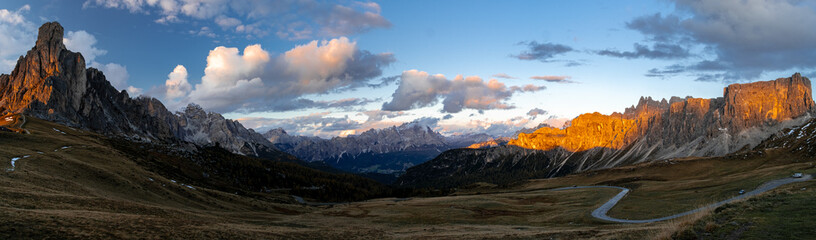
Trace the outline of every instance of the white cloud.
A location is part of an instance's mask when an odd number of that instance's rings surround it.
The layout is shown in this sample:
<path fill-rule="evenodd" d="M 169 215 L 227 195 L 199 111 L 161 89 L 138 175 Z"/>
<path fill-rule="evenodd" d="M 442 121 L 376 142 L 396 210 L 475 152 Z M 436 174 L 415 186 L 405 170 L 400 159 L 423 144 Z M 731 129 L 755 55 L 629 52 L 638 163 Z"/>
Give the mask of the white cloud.
<path fill-rule="evenodd" d="M 201 30 L 196 31 L 190 30 L 189 33 L 193 35 L 202 36 L 206 36 L 211 38 L 215 38 L 217 35 L 208 27 L 205 26 L 200 29 Z"/>
<path fill-rule="evenodd" d="M 126 89 L 128 85 L 127 84 L 128 78 L 129 80 L 129 75 L 126 67 L 115 63 L 110 63 L 106 64 L 101 64 L 96 67 L 103 72 L 109 82 L 117 89 Z"/>
<path fill-rule="evenodd" d="M 19 25 L 24 24 L 27 22 L 23 16 L 21 14 L 22 12 L 26 12 L 30 11 L 30 5 L 26 4 L 17 10 L 12 12 L 6 9 L 0 9 L 0 22 L 6 23 L 14 25 Z"/>
<path fill-rule="evenodd" d="M 231 28 L 239 26 L 242 22 L 239 20 L 235 18 L 227 17 L 222 15 L 222 16 L 217 17 L 215 20 L 216 24 L 223 28 Z"/>
<path fill-rule="evenodd" d="M 258 36 L 262 36 L 273 33 L 284 39 L 304 39 L 314 37 L 313 33 L 318 33 L 323 37 L 336 37 L 364 32 L 376 28 L 387 28 L 391 26 L 390 22 L 381 15 L 381 7 L 375 2 L 353 2 L 347 5 L 314 0 L 280 1 L 237 0 L 230 1 L 224 0 L 88 0 L 83 4 L 84 8 L 99 6 L 107 8 L 124 9 L 132 13 L 149 14 L 158 14 L 159 18 L 155 22 L 165 24 L 185 21 L 181 18 L 188 18 L 192 20 L 212 20 L 223 29 Z"/>
<path fill-rule="evenodd" d="M 307 44 L 298 46 L 286 52 L 283 57 L 286 63 L 286 71 L 291 74 L 298 77 L 298 82 L 292 86 L 294 91 L 305 93 L 315 93 L 324 92 L 330 89 L 343 85 L 350 80 L 341 75 L 347 68 L 347 64 L 357 50 L 356 43 L 351 42 L 345 37 L 328 41 L 323 41 L 319 45 L 317 41 L 312 41 Z"/>
<path fill-rule="evenodd" d="M 207 58 L 207 64 L 200 84 L 196 84 L 187 96 L 182 96 L 182 92 L 172 91 L 166 87 L 162 90 L 165 100 L 178 99 L 183 106 L 189 103 L 196 103 L 209 110 L 218 112 L 288 110 L 303 108 L 349 108 L 353 106 L 368 104 L 372 100 L 357 98 L 335 101 L 316 101 L 300 98 L 307 94 L 321 94 L 369 85 L 368 81 L 381 75 L 381 69 L 394 61 L 393 57 L 390 53 L 374 54 L 356 48 L 356 44 L 345 38 L 340 38 L 321 42 L 315 41 L 298 46 L 278 56 L 272 56 L 259 45 L 250 45 L 241 52 L 236 48 L 230 48 L 221 46 L 211 50 Z"/>
<path fill-rule="evenodd" d="M 143 89 L 141 88 L 137 88 L 133 86 L 130 86 L 126 89 L 131 97 L 138 96 L 142 94 L 143 93 Z"/>
<path fill-rule="evenodd" d="M 183 65 L 178 65 L 169 75 L 168 73 L 168 78 L 165 83 L 166 90 L 165 95 L 169 100 L 173 100 L 187 95 L 192 89 L 192 87 L 188 81 L 188 75 L 187 70 Z"/>
<path fill-rule="evenodd" d="M 383 104 L 382 109 L 394 111 L 414 109 L 433 105 L 442 98 L 443 112 L 456 113 L 465 108 L 481 110 L 498 109 L 509 109 L 514 107 L 504 102 L 517 92 L 533 92 L 546 89 L 542 86 L 529 85 L 509 87 L 495 79 L 491 79 L 487 82 L 477 76 L 464 77 L 460 74 L 450 81 L 442 74 L 430 75 L 426 72 L 412 70 L 403 72 L 399 86 L 392 96 L 392 100 Z"/>
<path fill-rule="evenodd" d="M 393 101 L 383 104 L 383 110 L 398 111 L 429 106 L 437 103 L 439 95 L 447 93 L 450 88 L 450 81 L 442 74 L 431 75 L 423 71 L 413 70 L 403 71 L 399 86 L 393 96 Z"/>
<path fill-rule="evenodd" d="M 26 53 L 36 41 L 37 28 L 34 24 L 26 20 L 23 14 L 31 9 L 29 5 L 25 5 L 17 10 L 13 11 L 5 9 L 0 9 L 0 38 L 0 73 L 10 73 L 16 64 L 18 58 Z"/>
<path fill-rule="evenodd" d="M 133 86 L 128 86 L 129 74 L 125 66 L 115 63 L 103 63 L 96 61 L 97 57 L 104 55 L 108 52 L 95 46 L 98 42 L 95 36 L 83 30 L 78 31 L 70 31 L 63 37 L 63 42 L 68 50 L 81 53 L 84 58 L 88 67 L 93 67 L 102 71 L 112 86 L 118 90 L 127 90 L 133 96 L 141 94 L 142 90 Z"/>
<path fill-rule="evenodd" d="M 84 56 L 86 63 L 90 66 L 94 66 L 96 57 L 107 54 L 106 50 L 99 49 L 95 46 L 98 40 L 92 35 L 86 32 L 87 31 L 70 31 L 64 36 L 63 41 L 67 49 L 75 52 L 79 52 Z"/>

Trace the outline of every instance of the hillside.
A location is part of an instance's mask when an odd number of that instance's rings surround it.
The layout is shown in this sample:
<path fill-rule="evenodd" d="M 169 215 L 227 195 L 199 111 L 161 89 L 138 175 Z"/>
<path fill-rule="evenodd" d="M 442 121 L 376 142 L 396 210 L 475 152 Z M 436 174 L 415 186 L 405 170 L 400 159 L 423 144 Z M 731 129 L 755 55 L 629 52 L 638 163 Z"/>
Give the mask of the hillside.
<path fill-rule="evenodd" d="M 20 57 L 10 75 L 0 74 L 0 115 L 21 113 L 73 127 L 89 130 L 112 136 L 125 136 L 136 141 L 173 143 L 188 142 L 200 145 L 213 145 L 217 143 L 222 147 L 239 154 L 256 156 L 280 153 L 264 137 L 250 129 L 244 128 L 240 123 L 227 119 L 216 113 L 208 113 L 193 104 L 182 112 L 172 113 L 156 98 L 141 97 L 133 98 L 124 90 L 120 92 L 113 87 L 102 72 L 94 68 L 86 68 L 83 56 L 66 48 L 63 42 L 64 29 L 58 22 L 48 22 L 40 27 L 36 44 L 24 57 Z"/>
<path fill-rule="evenodd" d="M 4 160 L 19 157 L 12 170 L 0 173 L 0 239 L 57 237 L 69 239 L 120 238 L 166 239 L 171 238 L 217 238 L 246 239 L 327 238 L 331 239 L 444 237 L 473 238 L 495 237 L 562 238 L 641 238 L 656 232 L 673 231 L 673 225 L 664 223 L 640 224 L 610 224 L 592 218 L 588 213 L 617 192 L 609 190 L 548 191 L 554 188 L 576 185 L 611 185 L 633 189 L 609 214 L 614 217 L 642 218 L 683 211 L 732 196 L 740 189 L 751 189 L 768 180 L 788 176 L 793 172 L 816 173 L 813 160 L 804 153 L 790 152 L 787 147 L 764 150 L 759 149 L 719 158 L 695 158 L 661 161 L 570 175 L 563 177 L 529 181 L 503 187 L 486 184 L 473 185 L 448 196 L 437 197 L 386 198 L 322 207 L 312 207 L 298 204 L 291 195 L 305 196 L 310 201 L 345 201 L 337 196 L 377 196 L 378 184 L 348 175 L 335 175 L 322 173 L 297 165 L 240 156 L 218 148 L 205 147 L 193 152 L 175 152 L 152 144 L 138 144 L 32 118 L 24 126 L 32 134 L 0 133 L 0 155 Z M 770 194 L 801 188 L 793 185 Z M 0 168 L 11 169 L 10 161 L 3 161 Z M 805 196 L 793 191 L 789 196 L 797 199 Z"/>
<path fill-rule="evenodd" d="M 481 181 L 496 183 L 506 183 L 523 179 L 563 176 L 572 173 L 658 160 L 686 157 L 720 156 L 758 146 L 764 140 L 787 128 L 801 125 L 810 120 L 813 107 L 810 80 L 797 73 L 790 77 L 769 81 L 741 84 L 732 84 L 724 89 L 724 97 L 712 99 L 684 98 L 658 101 L 642 97 L 637 106 L 627 108 L 625 112 L 606 115 L 595 113 L 583 114 L 573 119 L 565 129 L 543 127 L 530 134 L 521 133 L 506 145 L 484 149 L 458 149 L 443 153 L 435 159 L 410 169 L 396 182 L 405 186 L 429 186 L 439 183 L 449 187 Z"/>

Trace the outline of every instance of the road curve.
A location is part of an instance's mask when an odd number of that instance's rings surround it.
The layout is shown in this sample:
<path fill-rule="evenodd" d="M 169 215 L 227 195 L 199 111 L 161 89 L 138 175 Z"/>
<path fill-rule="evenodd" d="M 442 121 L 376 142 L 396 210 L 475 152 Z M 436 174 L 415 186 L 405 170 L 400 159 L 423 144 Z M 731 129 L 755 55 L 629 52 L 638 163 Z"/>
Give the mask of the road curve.
<path fill-rule="evenodd" d="M 592 216 L 599 219 L 613 222 L 624 223 L 648 223 L 662 221 L 676 218 L 702 211 L 702 210 L 715 208 L 734 201 L 751 197 L 786 184 L 805 181 L 812 179 L 812 175 L 806 175 L 800 178 L 786 178 L 769 181 L 761 185 L 754 190 L 704 207 L 664 217 L 651 219 L 635 220 L 614 218 L 607 215 L 608 211 L 618 203 L 630 190 L 626 188 L 614 186 L 580 186 L 552 189 L 552 191 L 556 191 L 573 189 L 594 188 L 612 188 L 622 190 L 618 194 L 596 209 L 591 214 Z"/>

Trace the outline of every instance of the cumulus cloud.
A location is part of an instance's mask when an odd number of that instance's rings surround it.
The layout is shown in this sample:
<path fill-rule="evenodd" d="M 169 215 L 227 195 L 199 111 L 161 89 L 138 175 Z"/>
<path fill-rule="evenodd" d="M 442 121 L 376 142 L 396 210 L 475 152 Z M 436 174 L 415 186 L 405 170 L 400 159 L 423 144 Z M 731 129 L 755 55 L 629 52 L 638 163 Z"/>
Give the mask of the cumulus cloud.
<path fill-rule="evenodd" d="M 487 83 L 477 76 L 464 77 L 460 74 L 451 80 L 440 74 L 433 75 L 417 70 L 403 71 L 399 86 L 392 95 L 392 100 L 383 104 L 382 109 L 394 111 L 406 110 L 430 106 L 435 104 L 442 98 L 443 112 L 456 113 L 465 108 L 480 110 L 499 109 L 509 109 L 513 107 L 504 102 L 517 92 L 533 92 L 546 89 L 542 86 L 529 85 L 509 87 L 495 79 L 490 79 Z"/>
<path fill-rule="evenodd" d="M 23 14 L 27 13 L 30 9 L 30 5 L 25 5 L 16 10 L 0 9 L 0 32 L 4 33 L 0 35 L 0 73 L 10 73 L 13 69 L 19 57 L 24 54 L 29 50 L 36 39 L 37 28 L 33 23 L 26 20 Z"/>
<path fill-rule="evenodd" d="M 657 14 L 639 17 L 627 24 L 628 28 L 638 31 L 656 44 L 700 46 L 708 56 L 713 54 L 714 58 L 704 58 L 698 62 L 680 66 L 672 65 L 664 69 L 653 69 L 646 76 L 662 77 L 667 75 L 682 72 L 695 76 L 701 81 L 722 81 L 729 82 L 755 79 L 767 71 L 807 70 L 816 68 L 816 62 L 812 61 L 816 56 L 816 27 L 816 10 L 812 4 L 806 1 L 790 0 L 724 0 L 720 1 L 674 0 L 677 13 L 664 16 Z"/>
<path fill-rule="evenodd" d="M 529 78 L 536 80 L 541 80 L 554 83 L 578 83 L 569 79 L 573 79 L 572 78 L 571 76 L 561 76 L 545 75 L 543 76 L 533 76 Z"/>
<path fill-rule="evenodd" d="M 157 23 L 167 24 L 191 20 L 195 21 L 210 20 L 224 30 L 258 36 L 262 36 L 273 33 L 284 39 L 305 39 L 315 37 L 313 33 L 320 33 L 319 37 L 335 37 L 361 33 L 377 28 L 387 28 L 391 26 L 390 22 L 381 15 L 381 7 L 375 2 L 352 2 L 348 4 L 310 0 L 288 1 L 228 0 L 88 0 L 83 4 L 83 8 L 94 7 L 101 7 L 127 10 L 132 13 L 155 14 L 159 16 Z"/>
<path fill-rule="evenodd" d="M 249 45 L 242 52 L 237 48 L 217 47 L 209 52 L 205 73 L 199 84 L 195 84 L 189 91 L 176 91 L 169 86 L 183 85 L 180 72 L 176 78 L 170 77 L 165 87 L 164 99 L 180 99 L 179 106 L 183 106 L 189 103 L 196 103 L 211 111 L 226 112 L 284 111 L 308 108 L 336 108 L 347 109 L 368 104 L 376 100 L 361 98 L 355 98 L 327 101 L 318 101 L 302 98 L 306 94 L 322 94 L 371 85 L 369 81 L 382 75 L 382 69 L 396 60 L 391 53 L 374 54 L 357 48 L 356 43 L 342 37 L 324 41 L 314 41 L 298 46 L 278 56 L 273 56 L 259 45 Z M 389 83 L 396 80 L 386 79 Z M 187 78 L 185 68 L 183 76 Z M 177 68 L 174 72 L 182 70 Z"/>
<path fill-rule="evenodd" d="M 168 100 L 174 100 L 185 96 L 192 90 L 192 86 L 188 81 L 188 73 L 186 68 L 182 65 L 177 65 L 172 72 L 168 74 L 168 78 L 165 82 L 165 95 Z"/>
<path fill-rule="evenodd" d="M 97 40 L 94 36 L 90 34 L 85 31 L 70 31 L 63 37 L 63 42 L 67 49 L 77 52 L 81 53 L 85 59 L 86 63 L 90 66 L 94 66 L 96 57 L 107 54 L 107 51 L 100 49 L 95 46 L 97 44 Z"/>
<path fill-rule="evenodd" d="M 440 95 L 449 91 L 450 87 L 450 80 L 446 79 L 442 74 L 431 75 L 426 72 L 415 70 L 409 70 L 402 73 L 399 87 L 393 95 L 392 101 L 383 104 L 382 110 L 398 111 L 429 106 L 437 103 Z"/>

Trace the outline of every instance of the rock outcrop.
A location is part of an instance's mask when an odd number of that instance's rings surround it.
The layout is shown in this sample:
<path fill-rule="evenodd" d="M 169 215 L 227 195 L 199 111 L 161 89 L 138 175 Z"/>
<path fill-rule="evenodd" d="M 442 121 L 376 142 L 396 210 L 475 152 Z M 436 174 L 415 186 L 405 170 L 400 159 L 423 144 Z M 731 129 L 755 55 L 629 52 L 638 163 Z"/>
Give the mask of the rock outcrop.
<path fill-rule="evenodd" d="M 187 111 L 173 114 L 158 99 L 145 97 L 131 98 L 126 91 L 117 91 L 107 80 L 102 72 L 94 68 L 86 68 L 85 61 L 82 55 L 68 50 L 63 43 L 64 28 L 57 22 L 50 22 L 41 25 L 35 46 L 19 59 L 16 66 L 10 75 L 0 75 L 0 115 L 11 113 L 21 113 L 74 127 L 83 128 L 110 135 L 123 136 L 143 141 L 188 142 L 199 144 L 217 144 L 236 153 L 255 155 L 260 155 L 259 151 L 265 152 L 275 151 L 273 146 L 262 136 L 234 121 L 225 119 L 218 113 L 206 113 L 197 106 L 188 107 Z"/>
<path fill-rule="evenodd" d="M 477 171 L 484 171 L 490 166 L 536 166 L 538 172 L 529 174 L 529 168 L 510 168 L 512 172 L 496 174 L 513 174 L 540 177 L 558 176 L 570 173 L 637 163 L 646 161 L 695 156 L 719 156 L 755 147 L 764 140 L 785 128 L 800 125 L 809 120 L 814 106 L 810 80 L 797 73 L 788 78 L 744 84 L 733 84 L 724 88 L 724 97 L 710 99 L 673 97 L 669 100 L 656 101 L 650 98 L 641 98 L 638 104 L 627 109 L 622 113 L 614 113 L 608 116 L 597 113 L 579 115 L 562 129 L 543 127 L 532 133 L 521 133 L 506 146 L 468 151 L 452 151 L 426 163 L 436 172 L 443 171 L 446 178 L 465 179 L 460 174 L 478 175 Z M 422 173 L 413 173 L 414 169 L 410 169 L 398 182 L 413 184 L 423 181 L 409 178 Z M 466 162 L 455 162 L 456 158 L 468 158 Z M 538 157 L 519 157 L 513 155 L 530 155 Z M 541 168 L 541 161 L 548 163 L 546 167 Z M 523 169 L 521 174 L 511 169 Z M 510 158 L 514 162 L 502 162 Z M 482 156 L 476 160 L 473 156 Z"/>

